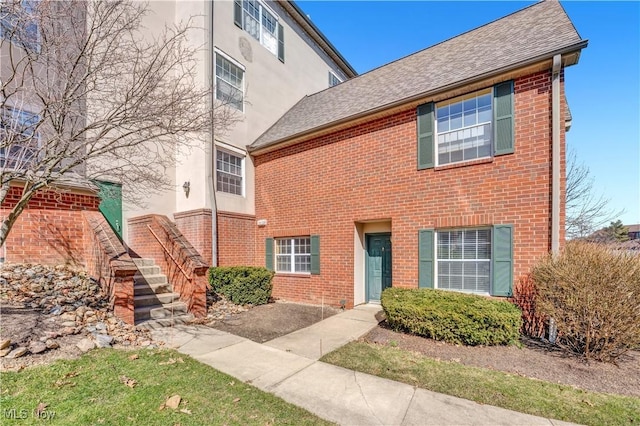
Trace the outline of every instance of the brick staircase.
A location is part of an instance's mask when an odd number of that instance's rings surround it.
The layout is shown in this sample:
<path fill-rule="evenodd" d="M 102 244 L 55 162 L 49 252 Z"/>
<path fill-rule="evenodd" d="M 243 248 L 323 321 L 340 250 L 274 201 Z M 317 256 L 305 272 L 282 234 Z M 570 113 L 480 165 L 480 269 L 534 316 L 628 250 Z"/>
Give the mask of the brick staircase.
<path fill-rule="evenodd" d="M 133 258 L 139 272 L 134 276 L 134 301 L 135 311 L 134 316 L 136 325 L 142 328 L 151 329 L 186 323 L 194 318 L 188 311 L 187 305 L 179 300 L 179 294 L 174 292 L 166 276 L 162 274 L 160 268 L 150 259 Z"/>

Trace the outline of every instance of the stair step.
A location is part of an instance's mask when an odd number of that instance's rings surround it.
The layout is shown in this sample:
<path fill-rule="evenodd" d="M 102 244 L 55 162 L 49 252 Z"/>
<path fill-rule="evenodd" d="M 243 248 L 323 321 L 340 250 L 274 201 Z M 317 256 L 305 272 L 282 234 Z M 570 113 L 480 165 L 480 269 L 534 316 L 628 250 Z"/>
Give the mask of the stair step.
<path fill-rule="evenodd" d="M 144 275 L 137 273 L 134 276 L 134 284 L 143 284 L 145 283 L 150 284 L 162 284 L 167 283 L 167 277 L 162 274 Z"/>
<path fill-rule="evenodd" d="M 141 283 L 134 285 L 134 294 L 135 296 L 159 294 L 168 293 L 172 293 L 172 287 L 169 283 L 153 284 Z"/>
<path fill-rule="evenodd" d="M 179 299 L 179 293 L 161 293 L 159 294 L 137 295 L 134 296 L 134 305 L 136 308 L 146 306 L 162 304 L 163 305 L 171 303 Z"/>
<path fill-rule="evenodd" d="M 132 258 L 133 261 L 136 266 L 140 267 L 151 266 L 155 266 L 155 263 L 153 259 L 141 258 Z"/>
<path fill-rule="evenodd" d="M 173 317 L 185 314 L 189 311 L 186 304 L 182 302 L 174 302 L 169 304 L 159 305 L 152 305 L 139 307 L 135 307 L 134 316 L 135 321 L 149 319 L 170 319 L 173 315 Z"/>
<path fill-rule="evenodd" d="M 193 320 L 194 316 L 190 314 L 179 315 L 172 318 L 160 319 L 151 319 L 136 321 L 136 328 L 150 331 L 162 328 L 174 326 L 175 325 L 186 324 Z"/>
<path fill-rule="evenodd" d="M 161 274 L 161 272 L 160 267 L 159 267 L 155 265 L 151 266 L 137 266 L 137 268 L 139 272 L 142 276 L 153 275 L 157 275 Z"/>

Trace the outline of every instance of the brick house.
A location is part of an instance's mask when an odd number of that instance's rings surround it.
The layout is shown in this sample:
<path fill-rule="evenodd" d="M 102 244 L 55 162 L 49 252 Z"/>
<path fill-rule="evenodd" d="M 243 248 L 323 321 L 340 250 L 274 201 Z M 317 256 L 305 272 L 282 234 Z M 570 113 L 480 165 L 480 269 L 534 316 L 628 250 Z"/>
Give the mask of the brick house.
<path fill-rule="evenodd" d="M 273 295 L 291 300 L 351 306 L 379 300 L 381 291 L 388 286 L 441 288 L 497 296 L 510 296 L 513 284 L 543 255 L 559 248 L 564 239 L 565 131 L 571 123 L 564 94 L 564 68 L 576 64 L 587 41 L 581 38 L 559 2 L 545 0 L 503 18 L 305 98 L 248 147 L 255 163 L 256 259 L 276 271 Z"/>

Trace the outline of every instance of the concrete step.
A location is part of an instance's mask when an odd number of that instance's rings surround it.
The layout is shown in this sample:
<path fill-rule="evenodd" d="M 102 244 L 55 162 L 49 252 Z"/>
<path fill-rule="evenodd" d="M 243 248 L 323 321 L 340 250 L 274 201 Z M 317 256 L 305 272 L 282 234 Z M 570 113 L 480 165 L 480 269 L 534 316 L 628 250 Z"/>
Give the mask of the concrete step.
<path fill-rule="evenodd" d="M 193 320 L 194 316 L 190 314 L 178 315 L 172 318 L 162 319 L 152 319 L 136 321 L 136 328 L 149 331 L 181 324 L 186 324 Z"/>
<path fill-rule="evenodd" d="M 152 275 L 156 275 L 161 274 L 161 272 L 160 267 L 154 265 L 152 266 L 137 266 L 139 273 L 143 276 Z"/>
<path fill-rule="evenodd" d="M 134 275 L 134 284 L 143 284 L 145 283 L 150 284 L 162 284 L 167 283 L 167 278 L 164 274 L 142 275 L 138 273 Z"/>
<path fill-rule="evenodd" d="M 143 295 L 148 295 L 168 293 L 172 293 L 172 287 L 169 283 L 165 283 L 159 284 L 152 284 L 142 283 L 134 285 L 134 296 Z"/>
<path fill-rule="evenodd" d="M 179 293 L 169 293 L 152 294 L 144 295 L 134 295 L 134 305 L 136 308 L 146 306 L 162 304 L 163 305 L 171 303 L 179 299 Z"/>
<path fill-rule="evenodd" d="M 159 305 L 154 305 L 138 307 L 135 308 L 134 317 L 135 321 L 138 321 L 152 319 L 170 319 L 170 318 L 182 315 L 187 314 L 188 310 L 186 304 L 182 302 L 174 302 L 169 304 Z"/>
<path fill-rule="evenodd" d="M 134 263 L 137 267 L 154 266 L 155 266 L 155 263 L 153 259 L 139 258 L 132 258 L 132 259 Z"/>

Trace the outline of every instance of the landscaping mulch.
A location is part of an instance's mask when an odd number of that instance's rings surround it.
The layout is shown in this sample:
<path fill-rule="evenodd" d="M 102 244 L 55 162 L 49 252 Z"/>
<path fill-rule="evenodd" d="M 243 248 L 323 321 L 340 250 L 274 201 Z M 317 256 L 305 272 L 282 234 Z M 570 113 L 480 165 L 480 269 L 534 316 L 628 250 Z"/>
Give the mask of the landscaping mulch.
<path fill-rule="evenodd" d="M 256 306 L 243 312 L 233 313 L 228 314 L 222 319 L 207 323 L 210 327 L 244 337 L 256 342 L 262 343 L 304 328 L 338 313 L 341 310 L 327 306 L 319 306 L 282 302 L 277 302 Z"/>
<path fill-rule="evenodd" d="M 521 347 L 511 346 L 466 346 L 450 344 L 421 337 L 393 331 L 384 322 L 361 339 L 366 342 L 398 347 L 407 350 L 417 352 L 434 359 L 496 370 L 555 383 L 561 383 L 587 390 L 640 397 L 640 351 L 631 351 L 619 358 L 617 365 L 595 361 L 587 363 L 582 359 L 567 354 L 556 347 L 552 347 L 542 342 L 523 338 Z"/>

